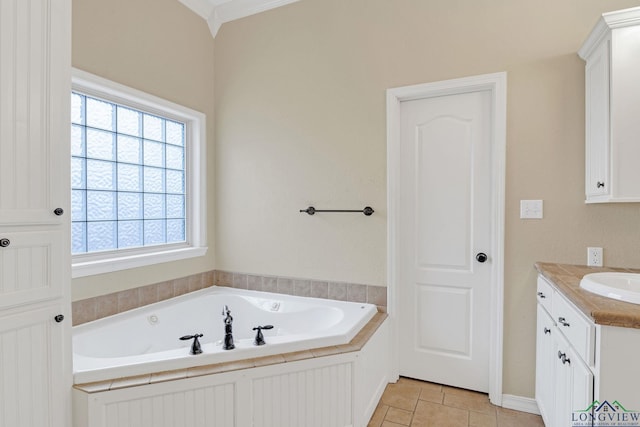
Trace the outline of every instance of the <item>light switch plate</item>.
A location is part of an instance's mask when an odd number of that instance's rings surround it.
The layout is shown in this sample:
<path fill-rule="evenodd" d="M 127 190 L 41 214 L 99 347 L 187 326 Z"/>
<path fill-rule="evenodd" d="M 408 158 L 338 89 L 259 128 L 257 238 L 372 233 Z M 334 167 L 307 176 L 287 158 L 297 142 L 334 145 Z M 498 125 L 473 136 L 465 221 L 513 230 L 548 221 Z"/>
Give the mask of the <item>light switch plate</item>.
<path fill-rule="evenodd" d="M 520 219 L 543 219 L 543 200 L 520 200 Z"/>

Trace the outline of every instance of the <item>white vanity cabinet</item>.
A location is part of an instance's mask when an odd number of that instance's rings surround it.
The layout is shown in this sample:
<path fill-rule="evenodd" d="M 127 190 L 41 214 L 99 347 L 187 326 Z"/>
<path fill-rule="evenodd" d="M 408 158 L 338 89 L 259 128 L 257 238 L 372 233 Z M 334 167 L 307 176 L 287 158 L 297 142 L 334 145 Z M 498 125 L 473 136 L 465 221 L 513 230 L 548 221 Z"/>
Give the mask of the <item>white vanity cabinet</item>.
<path fill-rule="evenodd" d="M 572 411 L 586 409 L 593 400 L 593 374 L 587 365 L 592 359 L 593 329 L 588 325 L 584 328 L 586 319 L 559 294 L 552 287 L 544 278 L 538 277 L 538 291 L 536 359 L 536 399 L 540 412 L 547 427 L 563 427 L 572 425 Z"/>
<path fill-rule="evenodd" d="M 640 394 L 637 387 L 640 382 L 640 366 L 636 357 L 640 352 L 640 329 L 631 327 L 610 326 L 598 324 L 577 307 L 552 283 L 540 275 L 537 280 L 536 385 L 535 398 L 546 427 L 569 427 L 582 416 L 589 416 L 578 412 L 587 410 L 594 401 L 612 403 L 619 402 L 627 409 L 640 411 Z M 608 304 L 604 310 L 608 316 L 616 321 L 630 317 L 624 313 L 635 312 L 635 307 L 629 303 L 619 314 Z M 570 287 L 570 294 L 575 291 Z"/>
<path fill-rule="evenodd" d="M 0 5 L 0 427 L 66 427 L 70 425 L 71 378 L 70 239 L 70 155 L 69 132 L 70 128 L 71 0 L 1 0 Z"/>
<path fill-rule="evenodd" d="M 640 141 L 637 137 L 640 132 L 640 123 L 636 113 L 640 108 L 640 87 L 637 76 L 640 75 L 640 7 L 603 14 L 578 53 L 586 62 L 585 74 L 586 106 L 585 110 L 586 152 L 585 189 L 587 203 L 620 202 L 640 202 L 640 169 L 637 164 L 637 160 L 640 156 Z"/>

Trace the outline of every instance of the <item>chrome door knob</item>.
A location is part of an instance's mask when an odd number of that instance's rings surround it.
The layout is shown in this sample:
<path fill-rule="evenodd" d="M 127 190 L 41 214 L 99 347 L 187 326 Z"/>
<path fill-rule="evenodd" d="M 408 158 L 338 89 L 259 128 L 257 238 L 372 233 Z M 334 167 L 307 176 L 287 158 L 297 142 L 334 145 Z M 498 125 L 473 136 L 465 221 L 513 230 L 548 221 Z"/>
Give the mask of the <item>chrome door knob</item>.
<path fill-rule="evenodd" d="M 476 259 L 479 263 L 483 263 L 487 261 L 488 257 L 485 253 L 484 253 L 481 252 L 476 255 Z"/>

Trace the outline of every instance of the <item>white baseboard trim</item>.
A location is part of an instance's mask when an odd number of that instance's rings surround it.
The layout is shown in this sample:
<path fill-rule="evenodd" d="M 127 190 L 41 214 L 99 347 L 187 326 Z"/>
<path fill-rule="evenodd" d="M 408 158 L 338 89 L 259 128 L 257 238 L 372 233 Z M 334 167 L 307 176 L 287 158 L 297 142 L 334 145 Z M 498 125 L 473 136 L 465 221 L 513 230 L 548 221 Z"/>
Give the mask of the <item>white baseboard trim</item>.
<path fill-rule="evenodd" d="M 518 396 L 513 395 L 503 394 L 502 401 L 502 407 L 519 411 L 540 415 L 539 409 L 535 399 Z"/>

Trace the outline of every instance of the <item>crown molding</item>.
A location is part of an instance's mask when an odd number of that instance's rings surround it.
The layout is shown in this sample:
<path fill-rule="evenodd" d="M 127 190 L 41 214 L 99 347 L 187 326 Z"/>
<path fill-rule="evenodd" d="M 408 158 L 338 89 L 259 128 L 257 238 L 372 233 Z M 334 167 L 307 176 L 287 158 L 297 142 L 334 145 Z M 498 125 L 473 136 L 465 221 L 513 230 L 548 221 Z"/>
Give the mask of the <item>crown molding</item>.
<path fill-rule="evenodd" d="M 239 19 L 273 9 L 292 3 L 300 0 L 178 0 L 183 4 L 201 17 L 206 20 L 211 33 L 214 38 L 222 25 L 227 22 Z"/>
<path fill-rule="evenodd" d="M 578 52 L 579 56 L 585 60 L 608 34 L 614 29 L 637 25 L 640 25 L 640 7 L 633 8 L 610 12 L 602 14 L 582 46 Z"/>

